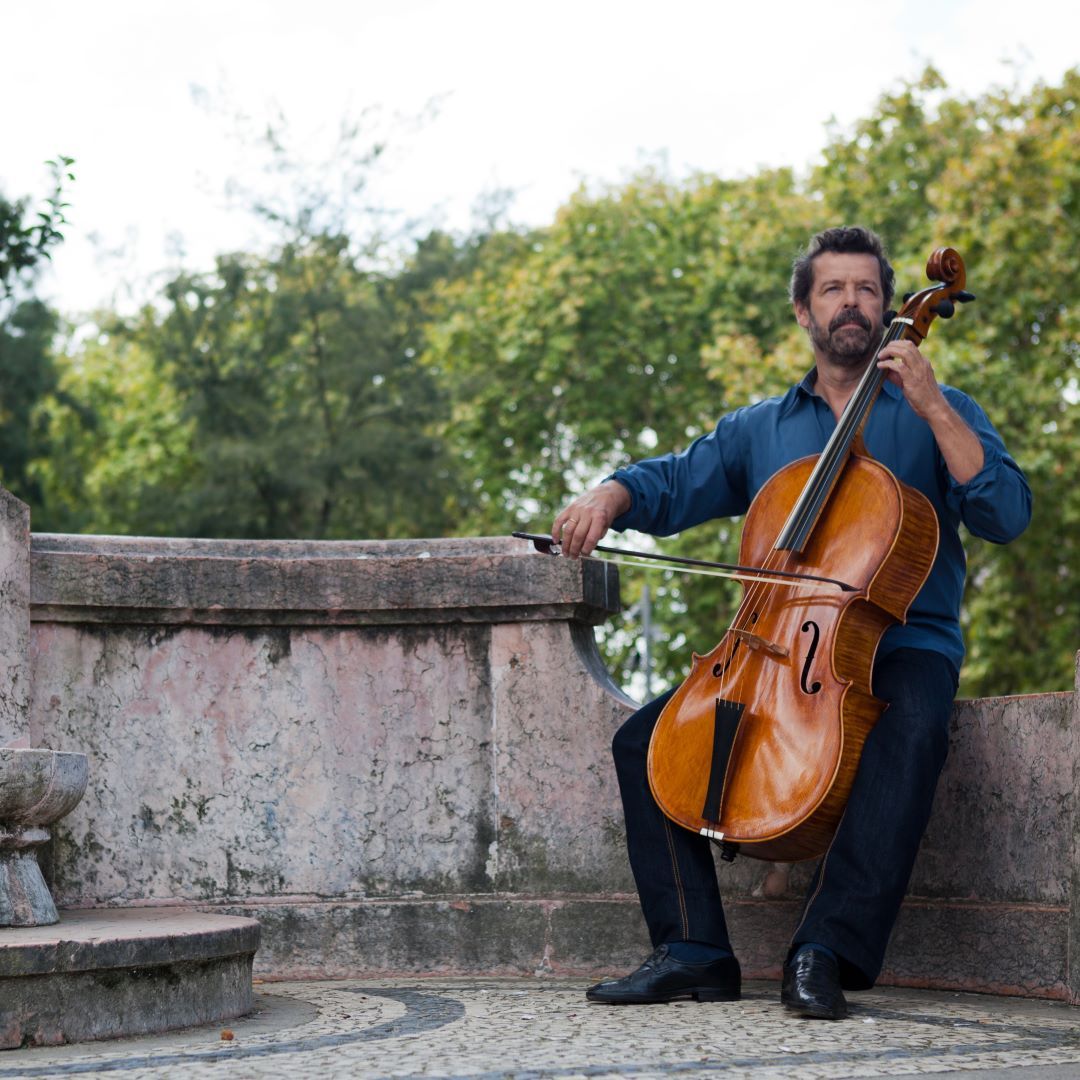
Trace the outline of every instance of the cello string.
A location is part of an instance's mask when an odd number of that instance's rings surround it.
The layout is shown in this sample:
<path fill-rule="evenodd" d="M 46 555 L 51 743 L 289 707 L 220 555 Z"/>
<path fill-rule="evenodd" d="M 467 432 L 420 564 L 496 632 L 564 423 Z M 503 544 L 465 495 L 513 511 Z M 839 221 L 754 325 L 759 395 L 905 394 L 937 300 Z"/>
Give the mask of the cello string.
<path fill-rule="evenodd" d="M 858 432 L 884 381 L 885 373 L 871 363 L 857 385 L 852 399 L 842 413 L 833 435 L 829 440 L 817 465 L 789 515 L 780 534 L 762 565 L 763 571 L 791 569 L 792 552 L 781 543 L 802 548 L 847 459 L 854 436 Z M 747 629 L 754 609 L 766 597 L 755 583 L 749 587 L 729 629 Z M 739 638 L 731 634 L 732 641 L 724 661 L 719 689 L 726 696 L 735 696 L 743 666 L 729 679 Z M 894 320 L 884 331 L 874 358 L 889 344 L 902 336 L 905 324 Z"/>
<path fill-rule="evenodd" d="M 850 445 L 863 423 L 886 377 L 886 373 L 876 367 L 876 362 L 868 366 L 823 453 L 819 463 L 796 503 L 777 541 L 777 545 L 804 544 L 809 532 L 832 488 L 850 450 Z M 888 345 L 902 337 L 907 324 L 896 319 L 886 328 L 874 358 Z"/>
<path fill-rule="evenodd" d="M 907 323 L 894 319 L 885 329 L 875 354 L 875 363 L 870 364 L 857 386 L 852 399 L 842 413 L 833 435 L 829 440 L 817 465 L 795 504 L 769 555 L 763 561 L 763 570 L 792 570 L 793 553 L 786 545 L 801 549 L 805 544 L 815 523 L 847 460 L 854 437 L 861 429 L 886 377 L 886 373 L 876 367 L 876 357 L 889 344 L 903 336 Z M 758 592 L 756 585 L 748 588 L 741 606 L 729 629 L 739 628 L 740 616 L 745 620 L 764 595 Z M 724 673 L 731 669 L 736 645 L 731 645 Z"/>

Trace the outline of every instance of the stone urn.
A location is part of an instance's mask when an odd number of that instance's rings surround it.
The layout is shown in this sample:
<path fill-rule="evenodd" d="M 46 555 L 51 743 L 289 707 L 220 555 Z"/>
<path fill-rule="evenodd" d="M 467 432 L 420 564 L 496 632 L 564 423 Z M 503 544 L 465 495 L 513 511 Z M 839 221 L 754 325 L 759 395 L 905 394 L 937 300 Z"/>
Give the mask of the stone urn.
<path fill-rule="evenodd" d="M 0 749 L 0 926 L 37 926 L 59 922 L 56 908 L 37 861 L 35 849 L 50 838 L 49 827 L 70 812 L 83 796 L 88 780 L 87 758 L 84 754 L 7 747 Z"/>

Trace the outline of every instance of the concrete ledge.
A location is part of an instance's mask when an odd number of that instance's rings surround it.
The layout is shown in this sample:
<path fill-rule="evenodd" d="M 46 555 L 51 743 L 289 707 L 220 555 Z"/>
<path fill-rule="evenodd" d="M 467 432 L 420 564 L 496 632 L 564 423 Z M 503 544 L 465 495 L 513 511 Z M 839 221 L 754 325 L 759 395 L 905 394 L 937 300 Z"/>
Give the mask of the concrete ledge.
<path fill-rule="evenodd" d="M 251 919 L 173 909 L 150 908 L 63 912 L 59 925 L 7 930 L 0 939 L 0 1048 L 5 1049 L 160 1032 L 240 1016 L 252 1009 L 251 963 L 259 940 L 259 925 Z"/>
<path fill-rule="evenodd" d="M 34 535 L 31 544 L 32 568 L 31 621 L 157 625 L 348 626 L 529 621 L 559 619 L 598 623 L 619 610 L 617 568 L 599 562 L 535 557 L 524 541 L 502 538 L 481 538 L 469 545 L 461 540 L 436 540 L 399 543 L 278 541 L 183 541 L 140 538 Z"/>

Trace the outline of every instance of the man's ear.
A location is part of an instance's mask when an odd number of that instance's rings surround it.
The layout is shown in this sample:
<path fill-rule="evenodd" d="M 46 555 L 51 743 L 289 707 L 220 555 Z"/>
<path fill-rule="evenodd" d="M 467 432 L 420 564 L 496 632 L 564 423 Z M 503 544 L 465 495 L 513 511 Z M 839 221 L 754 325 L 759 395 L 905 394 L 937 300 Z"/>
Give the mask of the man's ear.
<path fill-rule="evenodd" d="M 797 300 L 793 304 L 795 315 L 798 325 L 804 329 L 808 329 L 810 324 L 810 315 L 808 307 Z"/>

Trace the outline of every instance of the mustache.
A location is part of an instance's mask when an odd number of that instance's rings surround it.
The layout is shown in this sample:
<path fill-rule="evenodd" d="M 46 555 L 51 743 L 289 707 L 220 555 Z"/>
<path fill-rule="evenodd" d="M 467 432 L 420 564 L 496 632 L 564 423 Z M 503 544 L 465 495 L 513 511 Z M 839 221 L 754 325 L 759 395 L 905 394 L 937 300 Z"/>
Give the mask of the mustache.
<path fill-rule="evenodd" d="M 830 334 L 843 326 L 854 324 L 869 332 L 872 328 L 869 320 L 859 309 L 842 309 L 831 321 L 828 327 Z"/>

